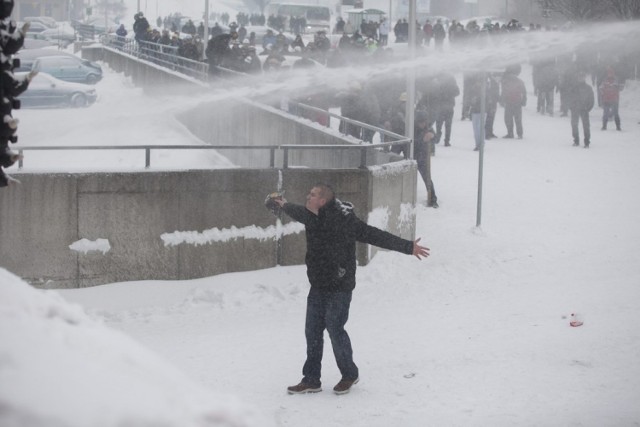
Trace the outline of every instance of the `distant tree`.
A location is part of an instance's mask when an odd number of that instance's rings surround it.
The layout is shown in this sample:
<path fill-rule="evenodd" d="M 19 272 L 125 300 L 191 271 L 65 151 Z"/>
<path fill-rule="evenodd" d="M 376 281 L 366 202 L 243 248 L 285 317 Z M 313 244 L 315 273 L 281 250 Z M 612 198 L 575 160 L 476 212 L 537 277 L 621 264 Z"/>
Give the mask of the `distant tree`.
<path fill-rule="evenodd" d="M 122 1 L 118 0 L 99 0 L 95 3 L 94 10 L 94 16 L 98 16 L 103 17 L 106 15 L 111 18 L 115 18 L 116 19 L 124 17 L 126 12 L 127 8 Z"/>
<path fill-rule="evenodd" d="M 635 20 L 640 19 L 640 0 L 609 0 L 612 10 L 616 17 L 622 20 Z"/>
<path fill-rule="evenodd" d="M 570 20 L 579 22 L 597 20 L 609 15 L 611 10 L 611 0 L 537 0 L 541 7 L 558 13 Z M 629 2 L 636 2 L 639 0 L 627 0 Z M 620 0 L 620 2 L 624 2 L 625 0 Z"/>

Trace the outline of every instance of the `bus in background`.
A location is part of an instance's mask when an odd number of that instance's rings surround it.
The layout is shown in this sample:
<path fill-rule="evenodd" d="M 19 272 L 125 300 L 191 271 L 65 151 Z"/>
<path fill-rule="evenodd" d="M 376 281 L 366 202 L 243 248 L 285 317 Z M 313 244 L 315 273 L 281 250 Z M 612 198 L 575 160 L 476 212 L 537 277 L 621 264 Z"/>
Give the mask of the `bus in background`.
<path fill-rule="evenodd" d="M 330 34 L 330 23 L 331 15 L 329 7 L 325 6 L 287 3 L 269 3 L 266 8 L 266 16 L 280 16 L 286 19 L 285 28 L 289 30 L 289 19 L 292 17 L 305 17 L 306 23 L 305 32 L 309 33 L 323 30 Z"/>

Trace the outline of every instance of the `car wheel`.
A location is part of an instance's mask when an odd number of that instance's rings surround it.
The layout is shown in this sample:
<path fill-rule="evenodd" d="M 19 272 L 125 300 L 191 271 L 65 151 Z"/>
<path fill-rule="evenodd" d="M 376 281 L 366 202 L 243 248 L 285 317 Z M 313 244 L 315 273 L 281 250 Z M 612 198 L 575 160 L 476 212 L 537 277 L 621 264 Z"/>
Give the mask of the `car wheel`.
<path fill-rule="evenodd" d="M 86 83 L 91 84 L 96 84 L 98 81 L 98 76 L 97 76 L 94 74 L 89 74 L 86 79 Z"/>
<path fill-rule="evenodd" d="M 77 108 L 81 108 L 87 106 L 87 101 L 86 96 L 80 93 L 76 93 L 74 94 L 73 94 L 70 100 L 70 103 L 72 107 Z"/>

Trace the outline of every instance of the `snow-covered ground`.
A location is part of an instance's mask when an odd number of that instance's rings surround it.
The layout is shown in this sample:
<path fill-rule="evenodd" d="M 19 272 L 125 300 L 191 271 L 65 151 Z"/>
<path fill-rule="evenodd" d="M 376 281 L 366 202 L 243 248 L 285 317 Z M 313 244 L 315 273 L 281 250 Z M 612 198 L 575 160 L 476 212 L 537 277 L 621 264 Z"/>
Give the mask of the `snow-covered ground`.
<path fill-rule="evenodd" d="M 457 107 L 451 148 L 439 147 L 432 163 L 440 209 L 425 208 L 426 189 L 418 188 L 417 235 L 432 249 L 432 257 L 422 261 L 398 253 L 382 252 L 358 272 L 348 329 L 362 378 L 349 395 L 335 396 L 330 390 L 340 377 L 327 339 L 322 394 L 287 396 L 285 387 L 299 382 L 305 355 L 304 320 L 307 284 L 304 266 L 285 267 L 178 282 L 153 281 L 111 284 L 87 289 L 39 292 L 0 268 L 0 426 L 306 426 L 528 426 L 628 426 L 640 424 L 640 311 L 636 308 L 640 297 L 640 227 L 637 217 L 640 207 L 640 84 L 630 81 L 621 96 L 622 132 L 599 130 L 602 109 L 592 111 L 592 148 L 573 147 L 568 118 L 537 115 L 532 93 L 524 114 L 524 140 L 487 140 L 485 152 L 482 224 L 476 228 L 478 162 L 469 121 L 460 122 Z M 107 70 L 97 104 L 85 110 L 19 111 L 21 144 L 104 144 L 116 142 L 194 143 L 193 137 L 171 117 L 172 109 L 132 88 L 126 79 Z M 100 154 L 89 167 L 125 166 L 129 159 L 112 159 Z M 200 155 L 177 161 L 185 165 L 216 165 L 219 159 L 199 159 Z M 496 134 L 505 134 L 501 108 L 496 119 Z M 579 313 L 585 325 L 570 327 L 570 314 Z M 28 153 L 26 167 L 45 168 Z M 531 93 L 529 67 L 522 72 Z M 55 162 L 72 162 L 76 159 L 55 157 Z"/>

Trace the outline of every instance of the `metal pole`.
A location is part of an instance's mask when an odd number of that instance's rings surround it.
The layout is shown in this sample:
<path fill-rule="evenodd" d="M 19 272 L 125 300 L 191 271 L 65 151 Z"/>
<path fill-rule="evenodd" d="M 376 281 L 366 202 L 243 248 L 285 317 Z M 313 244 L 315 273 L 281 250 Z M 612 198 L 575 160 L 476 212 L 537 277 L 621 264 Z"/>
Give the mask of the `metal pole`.
<path fill-rule="evenodd" d="M 135 12 L 140 12 L 140 0 L 137 0 L 137 11 Z"/>
<path fill-rule="evenodd" d="M 204 19 L 204 34 L 202 42 L 203 44 L 203 59 L 206 59 L 206 49 L 208 44 L 209 34 L 209 0 L 205 0 Z"/>
<path fill-rule="evenodd" d="M 405 133 L 408 138 L 414 139 L 414 117 L 415 95 L 415 66 L 411 63 L 407 72 L 406 90 Z M 415 53 L 416 31 L 415 21 L 416 9 L 416 0 L 409 0 L 409 35 L 408 33 L 409 60 L 412 62 L 415 60 Z M 415 141 L 410 148 L 410 158 L 413 158 L 413 156 Z"/>
<path fill-rule="evenodd" d="M 478 178 L 477 212 L 476 227 L 480 227 L 481 223 L 482 205 L 483 172 L 483 163 L 485 140 L 485 131 L 486 109 L 486 93 L 487 75 L 485 71 L 480 72 L 481 86 L 481 98 L 480 121 L 481 125 L 480 134 L 479 161 Z"/>

